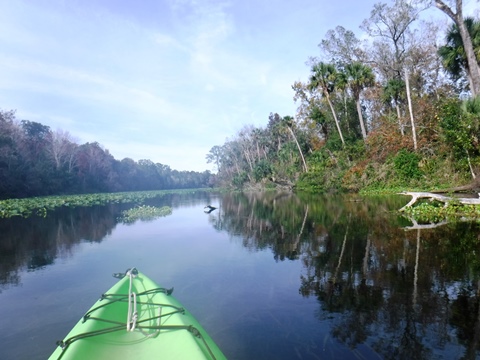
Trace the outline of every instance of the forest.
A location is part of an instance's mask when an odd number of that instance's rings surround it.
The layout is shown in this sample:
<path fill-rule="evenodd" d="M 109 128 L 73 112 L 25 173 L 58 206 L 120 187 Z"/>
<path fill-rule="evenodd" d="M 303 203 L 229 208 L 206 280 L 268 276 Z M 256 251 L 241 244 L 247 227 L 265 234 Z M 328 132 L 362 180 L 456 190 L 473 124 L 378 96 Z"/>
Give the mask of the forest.
<path fill-rule="evenodd" d="M 197 188 L 204 188 L 212 185 L 212 175 L 209 171 L 201 172 L 172 170 L 169 166 L 147 160 L 135 161 L 129 158 L 117 160 L 97 142 L 78 144 L 69 133 L 61 130 L 53 131 L 47 126 L 36 122 L 17 119 L 14 111 L 0 111 L 0 199 L 67 194 L 134 191 Z"/>
<path fill-rule="evenodd" d="M 328 31 L 319 44 L 319 55 L 308 59 L 310 75 L 307 81 L 292 84 L 297 112 L 295 116 L 270 113 L 266 127 L 245 126 L 222 145 L 213 146 L 206 159 L 218 169 L 216 182 L 221 186 L 241 188 L 269 188 L 278 187 L 315 192 L 345 191 L 356 192 L 374 192 L 399 189 L 448 189 L 467 184 L 466 188 L 476 188 L 476 180 L 480 166 L 479 138 L 480 108 L 480 19 L 463 15 L 462 1 L 418 1 L 395 0 L 388 3 L 377 3 L 359 27 L 368 35 L 362 39 L 357 38 L 354 32 L 340 25 Z M 422 17 L 428 10 L 448 19 L 448 27 Z"/>
<path fill-rule="evenodd" d="M 463 15 L 462 1 L 393 0 L 388 3 L 377 3 L 360 26 L 366 36 L 359 40 L 354 32 L 340 25 L 328 31 L 318 44 L 319 54 L 307 59 L 310 75 L 306 81 L 298 81 L 292 84 L 297 111 L 295 115 L 280 115 L 272 111 L 265 127 L 246 125 L 223 144 L 213 146 L 205 159 L 215 167 L 216 173 L 172 170 L 169 166 L 148 160 L 116 159 L 97 142 L 78 144 L 66 130 L 53 131 L 47 126 L 33 121 L 17 119 L 13 110 L 0 110 L 0 199 L 49 195 L 217 187 L 243 189 L 281 188 L 322 193 L 334 191 L 357 192 L 376 192 L 419 189 L 424 190 L 479 189 L 478 175 L 480 167 L 480 19 Z M 433 11 L 449 20 L 448 24 L 422 18 L 426 11 Z"/>

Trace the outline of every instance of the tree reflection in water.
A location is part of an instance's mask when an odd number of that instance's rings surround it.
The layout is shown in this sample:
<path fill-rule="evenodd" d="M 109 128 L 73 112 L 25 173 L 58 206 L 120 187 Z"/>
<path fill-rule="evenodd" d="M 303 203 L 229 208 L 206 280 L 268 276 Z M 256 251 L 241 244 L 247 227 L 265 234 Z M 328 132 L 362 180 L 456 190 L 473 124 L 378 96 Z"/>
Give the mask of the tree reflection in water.
<path fill-rule="evenodd" d="M 450 344 L 461 344 L 465 346 L 464 358 L 475 358 L 479 348 L 480 329 L 479 284 L 480 255 L 479 223 L 443 224 L 437 227 L 414 226 L 394 212 L 404 204 L 398 197 L 358 199 L 346 196 L 303 197 L 290 194 L 236 194 L 224 196 L 220 210 L 210 220 L 216 229 L 242 236 L 242 245 L 253 251 L 270 248 L 276 261 L 301 260 L 305 271 L 300 277 L 300 294 L 305 297 L 315 296 L 321 305 L 317 315 L 320 320 L 332 319 L 334 324 L 331 329 L 331 335 L 353 349 L 361 345 L 367 345 L 386 359 L 408 359 L 457 358 L 459 354 L 451 354 Z"/>
<path fill-rule="evenodd" d="M 100 242 L 111 232 L 115 225 L 115 219 L 114 215 L 116 206 L 101 206 L 86 208 L 68 209 L 62 209 L 54 212 L 45 218 L 41 217 L 3 219 L 0 223 L 0 288 L 5 286 L 16 285 L 20 282 L 19 273 L 26 269 L 30 271 L 45 267 L 54 263 L 55 259 L 69 256 L 74 245 L 82 241 Z"/>
<path fill-rule="evenodd" d="M 17 286 L 20 282 L 20 273 L 25 270 L 34 271 L 52 264 L 58 258 L 65 258 L 71 256 L 72 248 L 81 242 L 101 242 L 111 233 L 119 221 L 122 211 L 136 206 L 137 204 L 131 203 L 129 204 L 112 204 L 101 206 L 95 206 L 71 208 L 67 207 L 57 209 L 48 213 L 47 217 L 33 216 L 28 218 L 14 217 L 7 219 L 0 219 L 0 290 L 9 286 Z M 191 202 L 210 202 L 211 192 L 195 192 L 190 194 L 180 193 L 166 194 L 159 198 L 148 199 L 144 204 L 154 206 L 176 206 L 180 203 Z"/>
<path fill-rule="evenodd" d="M 263 193 L 234 193 L 218 195 L 215 199 L 218 210 L 204 215 L 216 230 L 230 234 L 232 239 L 240 239 L 241 245 L 252 252 L 267 250 L 273 253 L 273 261 L 300 261 L 304 269 L 299 276 L 299 294 L 304 297 L 315 297 L 318 301 L 317 319 L 333 324 L 330 329 L 331 336 L 351 348 L 354 354 L 362 347 L 368 347 L 385 359 L 474 358 L 479 355 L 480 327 L 479 275 L 480 271 L 479 223 L 444 224 L 435 227 L 413 224 L 395 213 L 406 203 L 403 197 L 371 197 L 360 199 L 354 196 L 315 196 L 286 193 L 267 192 Z M 0 287 L 14 286 L 20 282 L 19 273 L 25 270 L 33 270 L 47 266 L 60 257 L 68 257 L 74 245 L 82 241 L 101 241 L 116 227 L 118 215 L 130 205 L 112 205 L 83 209 L 64 209 L 42 218 L 0 220 Z M 172 196 L 148 205 L 175 207 L 179 198 Z M 209 193 L 192 198 L 192 203 L 208 204 L 212 202 Z M 458 353 L 459 344 L 463 346 L 463 353 Z"/>

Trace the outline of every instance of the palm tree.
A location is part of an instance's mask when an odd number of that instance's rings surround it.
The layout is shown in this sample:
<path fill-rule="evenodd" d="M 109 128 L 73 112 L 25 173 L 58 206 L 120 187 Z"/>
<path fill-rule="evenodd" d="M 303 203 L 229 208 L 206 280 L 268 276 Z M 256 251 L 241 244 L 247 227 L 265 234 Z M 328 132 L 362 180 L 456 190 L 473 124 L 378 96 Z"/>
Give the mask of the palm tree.
<path fill-rule="evenodd" d="M 366 87 L 370 87 L 374 85 L 375 78 L 373 72 L 371 68 L 358 62 L 354 62 L 345 66 L 345 73 L 348 86 L 352 92 L 355 101 L 363 138 L 365 140 L 367 136 L 365 124 L 363 118 L 360 100 L 361 93 Z"/>
<path fill-rule="evenodd" d="M 471 91 L 473 92 L 474 88 L 471 70 L 469 66 L 461 35 L 457 25 L 454 23 L 449 28 L 446 37 L 446 45 L 440 47 L 438 51 L 439 55 L 446 70 L 451 75 L 453 79 L 457 80 L 461 78 L 463 74 L 466 74 L 469 82 Z M 480 60 L 480 22 L 470 17 L 464 19 L 465 26 L 471 38 L 477 62 L 478 64 Z"/>
<path fill-rule="evenodd" d="M 330 98 L 330 94 L 334 91 L 336 84 L 339 79 L 339 74 L 336 69 L 334 65 L 320 62 L 313 66 L 311 70 L 313 74 L 311 75 L 310 80 L 310 86 L 313 88 L 318 88 L 322 93 L 327 101 L 333 115 L 338 132 L 343 145 L 345 146 L 345 142 L 343 136 L 337 116 Z"/>
<path fill-rule="evenodd" d="M 480 95 L 478 95 L 478 96 L 474 98 L 470 98 L 462 102 L 462 109 L 465 113 L 469 113 L 478 116 L 480 116 Z"/>
<path fill-rule="evenodd" d="M 308 169 L 303 153 L 296 136 L 295 135 L 292 129 L 294 125 L 294 120 L 293 118 L 289 116 L 284 116 L 283 121 L 290 133 L 298 149 L 303 165 L 305 172 L 308 172 Z"/>
<path fill-rule="evenodd" d="M 401 79 L 389 79 L 383 89 L 383 97 L 384 101 L 391 104 L 392 100 L 396 109 L 398 122 L 401 134 L 404 135 L 404 124 L 402 123 L 400 109 L 400 103 L 403 97 L 404 100 L 405 84 Z"/>
<path fill-rule="evenodd" d="M 463 47 L 465 51 L 465 58 L 466 58 L 470 75 L 471 85 L 470 91 L 471 91 L 473 97 L 480 94 L 480 67 L 478 63 L 479 58 L 476 53 L 479 45 L 475 46 L 473 37 L 468 29 L 463 16 L 462 4 L 462 0 L 456 0 L 455 3 L 455 13 L 443 0 L 435 0 L 435 6 L 452 19 L 458 28 L 458 31 L 462 40 Z"/>

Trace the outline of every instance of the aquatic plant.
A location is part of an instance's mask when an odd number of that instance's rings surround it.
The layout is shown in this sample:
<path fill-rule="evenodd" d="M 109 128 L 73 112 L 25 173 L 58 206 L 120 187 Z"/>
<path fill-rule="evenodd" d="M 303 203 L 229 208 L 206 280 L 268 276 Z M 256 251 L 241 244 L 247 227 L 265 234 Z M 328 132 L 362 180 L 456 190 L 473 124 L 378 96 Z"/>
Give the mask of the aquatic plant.
<path fill-rule="evenodd" d="M 27 217 L 34 215 L 45 217 L 48 212 L 60 207 L 70 207 L 104 205 L 110 203 L 130 203 L 143 204 L 145 200 L 173 193 L 193 193 L 197 191 L 205 191 L 205 189 L 198 189 L 196 190 L 172 190 L 150 191 L 130 192 L 108 193 L 87 194 L 79 195 L 69 195 L 55 196 L 0 200 L 0 218 L 9 218 L 15 216 Z"/>
<path fill-rule="evenodd" d="M 480 220 L 480 207 L 475 205 L 466 205 L 455 202 L 450 202 L 446 205 L 435 201 L 429 202 L 421 202 L 417 205 L 405 208 L 404 212 L 411 217 L 421 223 L 437 223 L 444 220 L 451 222 L 463 220 Z"/>
<path fill-rule="evenodd" d="M 160 207 L 141 205 L 143 206 L 138 206 L 122 212 L 122 216 L 118 220 L 126 224 L 131 224 L 138 220 L 145 221 L 151 221 L 159 217 L 167 216 L 172 214 L 172 208 L 166 206 Z"/>

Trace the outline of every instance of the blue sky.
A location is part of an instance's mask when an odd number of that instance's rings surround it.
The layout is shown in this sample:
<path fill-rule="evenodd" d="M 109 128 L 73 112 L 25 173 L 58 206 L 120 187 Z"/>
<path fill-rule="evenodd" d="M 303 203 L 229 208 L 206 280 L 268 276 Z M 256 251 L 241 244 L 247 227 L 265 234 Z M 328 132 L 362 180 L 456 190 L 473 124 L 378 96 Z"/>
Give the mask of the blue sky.
<path fill-rule="evenodd" d="M 368 17 L 375 0 L 346 0 L 339 2 L 323 0 L 137 0 L 0 0 L 0 110 L 17 109 L 17 118 L 34 121 L 68 132 L 80 143 L 98 141 L 116 158 L 149 159 L 178 170 L 214 170 L 204 157 L 214 145 L 222 145 L 228 137 L 232 137 L 245 125 L 266 126 L 270 112 L 294 116 L 296 111 L 291 85 L 297 80 L 306 81 L 310 71 L 305 63 L 309 57 L 319 55 L 318 45 L 328 30 L 340 25 L 357 32 L 363 19 Z"/>

